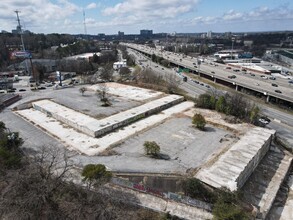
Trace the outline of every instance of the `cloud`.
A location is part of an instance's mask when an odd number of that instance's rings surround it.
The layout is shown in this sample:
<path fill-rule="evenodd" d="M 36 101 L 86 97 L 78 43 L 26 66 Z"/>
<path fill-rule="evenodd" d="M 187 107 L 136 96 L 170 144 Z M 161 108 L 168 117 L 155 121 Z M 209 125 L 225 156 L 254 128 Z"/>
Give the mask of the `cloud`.
<path fill-rule="evenodd" d="M 97 8 L 97 4 L 95 3 L 91 3 L 87 5 L 86 8 L 87 9 L 93 9 Z"/>
<path fill-rule="evenodd" d="M 101 0 L 96 3 L 92 0 L 87 6 L 79 6 L 74 4 L 72 0 L 1 0 L 0 15 L 0 19 L 1 29 L 9 31 L 17 26 L 16 16 L 14 12 L 16 9 L 21 11 L 20 16 L 22 23 L 25 23 L 26 28 L 37 33 L 50 33 L 54 32 L 61 33 L 83 33 L 83 22 L 82 13 L 83 7 L 88 10 L 92 9 L 96 9 L 97 13 L 93 13 L 87 12 L 90 18 L 86 17 L 86 22 L 88 33 L 93 33 L 109 31 L 108 33 L 116 33 L 119 29 L 128 33 L 137 33 L 140 29 L 145 28 L 152 29 L 156 32 L 178 32 L 182 31 L 187 32 L 216 29 L 225 31 L 226 26 L 232 31 L 235 27 L 244 31 L 252 26 L 265 29 L 293 29 L 293 10 L 290 4 L 284 4 L 274 7 L 265 5 L 261 7 L 253 8 L 249 11 L 244 11 L 232 9 L 223 12 L 221 16 L 216 16 L 212 14 L 205 16 L 200 15 L 201 9 L 199 8 L 201 0 L 122 0 L 118 3 L 105 7 L 109 2 L 105 0 Z M 203 10 L 203 15 L 207 12 Z"/>
<path fill-rule="evenodd" d="M 175 17 L 183 13 L 186 13 L 192 11 L 194 7 L 198 4 L 199 0 L 139 0 L 141 1 L 133 0 L 125 0 L 123 3 L 119 3 L 112 7 L 108 7 L 103 10 L 103 14 L 107 16 L 122 16 L 126 14 L 131 14 L 135 16 L 141 16 L 147 18 L 153 17 L 153 19 L 160 17 L 167 18 L 171 17 Z"/>
<path fill-rule="evenodd" d="M 81 11 L 81 8 L 67 0 L 58 0 L 57 3 L 53 3 L 49 0 L 1 0 L 0 14 L 0 18 L 1 28 L 9 30 L 10 29 L 15 28 L 17 24 L 16 20 L 16 16 L 14 12 L 16 10 L 20 11 L 19 15 L 23 24 L 24 22 L 28 30 L 31 27 L 40 27 L 37 29 L 41 31 L 43 30 L 53 28 L 52 25 L 63 24 L 64 20 L 70 16 L 76 13 Z"/>

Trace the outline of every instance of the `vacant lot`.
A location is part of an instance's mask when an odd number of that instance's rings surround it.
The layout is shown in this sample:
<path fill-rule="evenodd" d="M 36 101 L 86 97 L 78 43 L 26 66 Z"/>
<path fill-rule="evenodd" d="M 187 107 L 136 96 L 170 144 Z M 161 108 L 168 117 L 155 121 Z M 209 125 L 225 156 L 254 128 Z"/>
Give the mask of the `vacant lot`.
<path fill-rule="evenodd" d="M 6 123 L 8 127 L 15 131 L 19 131 L 25 142 L 24 147 L 36 150 L 43 146 L 51 145 L 66 149 L 73 163 L 81 167 L 90 163 L 102 163 L 112 170 L 128 172 L 174 173 L 184 173 L 191 168 L 197 168 L 212 157 L 213 154 L 217 153 L 226 146 L 235 140 L 230 137 L 231 132 L 208 124 L 206 131 L 200 131 L 192 127 L 191 118 L 183 114 L 176 114 L 162 123 L 154 127 L 138 133 L 137 135 L 131 137 L 118 146 L 111 149 L 110 156 L 88 156 L 79 154 L 66 146 L 61 142 L 43 131 L 36 126 L 20 118 L 8 109 L 0 115 L 0 120 Z M 28 91 L 23 94 L 23 99 L 10 108 L 22 103 L 39 99 L 51 99 L 60 104 L 73 109 L 98 118 L 105 117 L 134 107 L 142 104 L 141 102 L 129 100 L 125 98 L 112 95 L 110 99 L 113 105 L 109 107 L 101 107 L 99 99 L 94 92 L 86 91 L 83 97 L 79 91 L 80 86 L 71 88 L 56 90 L 49 88 L 45 90 L 34 92 Z M 161 152 L 169 157 L 169 160 L 155 159 L 148 157 L 144 155 L 143 145 L 145 141 L 155 141 L 161 146 Z"/>

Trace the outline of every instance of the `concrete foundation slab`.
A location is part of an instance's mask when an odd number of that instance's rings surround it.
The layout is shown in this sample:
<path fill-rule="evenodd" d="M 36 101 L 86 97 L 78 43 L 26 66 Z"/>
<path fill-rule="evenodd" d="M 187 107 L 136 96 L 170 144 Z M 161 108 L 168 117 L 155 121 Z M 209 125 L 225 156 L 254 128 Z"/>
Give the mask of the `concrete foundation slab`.
<path fill-rule="evenodd" d="M 184 102 L 161 112 L 160 114 L 153 115 L 141 120 L 114 132 L 106 135 L 100 138 L 95 138 L 79 132 L 72 128 L 51 117 L 50 117 L 43 113 L 34 109 L 29 109 L 17 111 L 17 114 L 25 118 L 33 123 L 37 125 L 49 133 L 58 138 L 64 143 L 72 149 L 74 149 L 81 153 L 91 156 L 99 153 L 110 147 L 122 142 L 127 138 L 140 132 L 149 129 L 165 120 L 173 114 L 182 112 L 188 109 L 193 107 L 194 104 L 191 102 Z"/>
<path fill-rule="evenodd" d="M 170 95 L 165 97 L 155 100 L 134 108 L 124 111 L 100 120 L 91 117 L 56 103 L 49 100 L 43 100 L 32 103 L 33 107 L 37 110 L 41 111 L 54 118 L 84 133 L 93 137 L 97 137 L 109 132 L 115 129 L 126 125 L 145 117 L 158 112 L 179 103 L 183 101 L 184 98 L 182 96 L 174 95 Z"/>
<path fill-rule="evenodd" d="M 89 90 L 96 91 L 101 90 L 101 88 L 105 85 L 107 89 L 107 93 L 118 96 L 127 98 L 128 99 L 139 101 L 144 101 L 158 97 L 163 95 L 164 93 L 152 90 L 122 84 L 112 82 L 108 82 L 110 83 L 98 84 L 87 87 Z"/>

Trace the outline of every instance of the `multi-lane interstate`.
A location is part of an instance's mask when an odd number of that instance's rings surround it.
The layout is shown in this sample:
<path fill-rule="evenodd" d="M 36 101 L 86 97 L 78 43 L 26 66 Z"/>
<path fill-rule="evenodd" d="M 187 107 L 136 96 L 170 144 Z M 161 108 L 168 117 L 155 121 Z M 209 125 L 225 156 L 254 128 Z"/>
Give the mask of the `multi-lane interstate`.
<path fill-rule="evenodd" d="M 262 110 L 262 114 L 268 116 L 272 121 L 267 127 L 278 131 L 279 135 L 287 140 L 287 142 L 293 146 L 293 118 L 292 114 L 288 113 L 272 108 L 267 105 L 263 105 L 258 103 Z M 169 69 L 151 61 L 149 57 L 145 57 L 146 53 L 140 53 L 142 52 L 132 47 L 131 48 L 135 50 L 129 50 L 130 53 L 134 55 L 139 62 L 141 66 L 147 66 L 152 68 L 158 74 L 165 76 L 169 74 L 173 74 L 177 76 L 181 81 L 180 88 L 184 89 L 188 94 L 193 96 L 197 96 L 204 93 L 209 90 L 206 86 L 203 86 L 195 83 L 190 80 L 186 82 L 182 83 L 182 78 L 178 75 L 174 69 Z M 228 69 L 223 69 L 227 66 L 218 64 L 218 68 L 214 68 L 208 64 L 201 64 L 200 69 L 205 69 L 205 71 L 213 71 L 217 74 L 222 76 L 232 74 L 237 75 L 238 80 L 243 78 L 246 80 L 252 80 L 248 81 L 258 87 L 264 86 L 264 88 L 270 89 L 270 83 L 277 83 L 282 89 L 284 86 L 285 90 L 292 93 L 292 90 L 286 79 L 279 78 L 275 80 L 263 79 L 258 76 L 252 76 L 242 73 L 236 73 L 232 70 Z M 192 64 L 196 62 L 191 58 L 187 58 Z M 184 58 L 173 58 L 179 60 Z M 256 85 L 257 82 L 260 85 Z M 162 56 L 161 52 L 159 55 Z M 167 56 L 170 58 L 170 55 Z M 139 51 L 139 53 L 135 51 Z"/>
<path fill-rule="evenodd" d="M 158 49 L 151 48 L 143 45 L 131 44 L 124 44 L 127 46 L 143 53 L 149 56 L 153 54 L 163 57 L 165 59 L 170 61 L 173 65 L 177 65 L 179 67 L 187 68 L 192 71 L 212 78 L 214 82 L 221 81 L 232 85 L 238 90 L 242 88 L 258 92 L 262 94 L 267 97 L 267 101 L 269 101 L 271 97 L 277 98 L 279 100 L 283 100 L 287 102 L 293 103 L 293 85 L 289 84 L 287 79 L 278 77 L 274 80 L 270 80 L 269 77 L 265 76 L 262 74 L 244 72 L 236 68 L 227 69 L 227 65 L 220 64 L 216 64 L 211 61 L 203 62 L 199 65 L 197 63 L 197 59 L 187 56 L 166 51 L 162 51 Z M 235 70 L 239 70 L 239 71 L 235 72 Z"/>

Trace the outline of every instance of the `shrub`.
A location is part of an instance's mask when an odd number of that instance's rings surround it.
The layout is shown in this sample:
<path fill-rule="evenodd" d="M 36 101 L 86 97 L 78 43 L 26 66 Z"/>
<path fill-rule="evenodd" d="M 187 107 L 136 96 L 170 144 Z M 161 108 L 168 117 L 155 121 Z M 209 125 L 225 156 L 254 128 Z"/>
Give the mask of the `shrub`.
<path fill-rule="evenodd" d="M 192 119 L 192 124 L 196 126 L 196 128 L 201 129 L 199 130 L 204 130 L 206 123 L 205 118 L 200 114 L 195 114 Z"/>
<path fill-rule="evenodd" d="M 192 198 L 202 200 L 208 202 L 214 202 L 215 198 L 215 195 L 202 184 L 198 179 L 194 178 L 190 178 L 183 182 L 183 188 L 185 192 L 186 195 Z"/>
<path fill-rule="evenodd" d="M 154 141 L 146 141 L 144 144 L 144 150 L 146 155 L 150 155 L 155 157 L 159 157 L 158 156 L 160 152 L 160 146 Z"/>
<path fill-rule="evenodd" d="M 87 182 L 89 188 L 93 185 L 99 185 L 107 181 L 111 178 L 112 174 L 110 171 L 107 171 L 105 166 L 101 164 L 89 164 L 84 167 L 81 175 L 83 176 L 83 181 L 86 182 Z"/>

